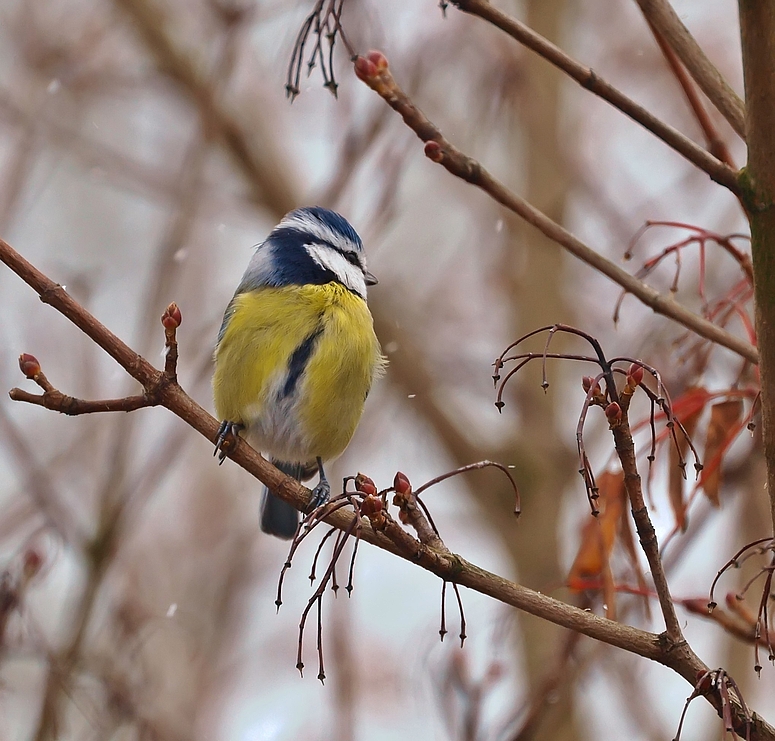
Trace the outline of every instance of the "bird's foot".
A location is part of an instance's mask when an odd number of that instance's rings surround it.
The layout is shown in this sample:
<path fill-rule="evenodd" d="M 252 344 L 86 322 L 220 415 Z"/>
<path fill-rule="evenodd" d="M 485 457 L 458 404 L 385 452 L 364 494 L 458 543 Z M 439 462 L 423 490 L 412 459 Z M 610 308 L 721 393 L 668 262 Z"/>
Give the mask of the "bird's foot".
<path fill-rule="evenodd" d="M 312 496 L 309 504 L 306 510 L 306 514 L 325 504 L 329 500 L 331 492 L 331 488 L 324 471 L 321 458 L 317 458 L 319 477 L 319 481 L 312 491 Z"/>
<path fill-rule="evenodd" d="M 235 422 L 224 420 L 219 427 L 215 443 L 215 449 L 213 454 L 218 456 L 219 465 L 221 465 L 227 456 L 229 449 L 235 445 L 234 440 L 244 428 L 242 424 Z"/>
<path fill-rule="evenodd" d="M 329 483 L 326 479 L 322 479 L 314 488 L 312 491 L 312 497 L 306 511 L 308 513 L 325 504 L 329 500 L 331 492 L 331 488 Z"/>

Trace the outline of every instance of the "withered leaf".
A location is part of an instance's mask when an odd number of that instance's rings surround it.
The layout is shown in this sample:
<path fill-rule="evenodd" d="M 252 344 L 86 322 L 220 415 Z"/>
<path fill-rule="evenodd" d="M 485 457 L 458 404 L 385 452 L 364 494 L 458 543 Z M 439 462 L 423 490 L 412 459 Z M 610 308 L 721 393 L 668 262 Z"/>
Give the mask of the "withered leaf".
<path fill-rule="evenodd" d="M 596 518 L 587 518 L 582 529 L 580 546 L 568 577 L 568 587 L 577 590 L 602 587 L 601 578 L 605 576 L 610 556 L 614 546 L 619 522 L 624 510 L 625 502 L 624 476 L 622 471 L 612 472 L 605 471 L 598 477 L 599 497 L 597 502 L 600 512 Z M 606 594 L 609 610 L 613 610 L 613 597 Z"/>
<path fill-rule="evenodd" d="M 712 406 L 705 445 L 704 456 L 704 467 L 699 484 L 712 504 L 716 507 L 720 506 L 721 467 L 723 456 L 741 429 L 740 421 L 743 413 L 743 400 L 738 398 L 724 401 Z"/>
<path fill-rule="evenodd" d="M 676 436 L 678 447 L 669 440 L 669 500 L 675 518 L 676 524 L 682 531 L 686 529 L 687 524 L 686 515 L 686 502 L 684 498 L 684 483 L 686 476 L 686 469 L 680 468 L 680 460 L 685 461 L 689 448 L 689 442 L 680 430 L 676 428 Z M 687 389 L 674 403 L 674 414 L 691 438 L 709 397 L 708 391 L 700 386 Z"/>

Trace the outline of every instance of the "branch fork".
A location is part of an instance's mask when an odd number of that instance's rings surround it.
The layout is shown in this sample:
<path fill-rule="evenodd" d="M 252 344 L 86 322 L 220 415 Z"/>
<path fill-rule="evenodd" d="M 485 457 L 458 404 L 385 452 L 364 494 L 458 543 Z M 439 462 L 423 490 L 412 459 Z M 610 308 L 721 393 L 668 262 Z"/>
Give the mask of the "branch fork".
<path fill-rule="evenodd" d="M 176 336 L 176 331 L 182 320 L 180 308 L 173 302 L 167 308 L 161 318 L 165 336 L 165 370 L 145 385 L 145 393 L 113 399 L 95 400 L 84 400 L 67 395 L 55 388 L 44 374 L 37 357 L 24 352 L 19 358 L 19 367 L 26 378 L 33 381 L 43 390 L 43 394 L 34 394 L 19 388 L 12 388 L 9 392 L 10 399 L 37 405 L 70 416 L 78 416 L 84 414 L 121 411 L 128 412 L 161 404 L 161 396 L 165 388 L 171 384 L 177 384 L 177 368 L 178 350 Z"/>

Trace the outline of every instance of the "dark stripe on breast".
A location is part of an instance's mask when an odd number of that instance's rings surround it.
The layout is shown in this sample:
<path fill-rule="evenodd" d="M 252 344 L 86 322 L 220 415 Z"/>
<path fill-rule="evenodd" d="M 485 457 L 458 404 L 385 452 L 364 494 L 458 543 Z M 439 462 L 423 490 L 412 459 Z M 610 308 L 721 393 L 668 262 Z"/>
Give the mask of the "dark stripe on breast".
<path fill-rule="evenodd" d="M 293 393 L 304 370 L 311 356 L 318 338 L 323 332 L 322 324 L 300 344 L 293 352 L 289 360 L 288 367 L 288 375 L 282 390 L 282 396 L 285 397 L 289 396 Z"/>

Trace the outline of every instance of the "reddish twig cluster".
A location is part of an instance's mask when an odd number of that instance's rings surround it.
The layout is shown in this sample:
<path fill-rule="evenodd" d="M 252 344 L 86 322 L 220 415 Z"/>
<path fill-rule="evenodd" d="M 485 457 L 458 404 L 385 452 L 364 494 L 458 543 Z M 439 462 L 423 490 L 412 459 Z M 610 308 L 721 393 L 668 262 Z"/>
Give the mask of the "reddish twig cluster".
<path fill-rule="evenodd" d="M 576 436 L 580 467 L 579 471 L 583 479 L 593 514 L 598 515 L 596 502 L 600 493 L 584 446 L 583 433 L 588 411 L 593 405 L 602 408 L 612 428 L 619 426 L 628 413 L 631 400 L 636 389 L 641 388 L 650 401 L 651 409 L 649 420 L 651 431 L 651 448 L 647 457 L 650 463 L 654 462 L 657 438 L 655 421 L 658 409 L 664 416 L 665 425 L 679 452 L 679 466 L 685 476 L 686 460 L 680 449 L 678 433 L 689 446 L 695 459 L 695 470 L 699 473 L 702 469 L 699 457 L 685 428 L 674 416 L 672 402 L 658 370 L 637 359 L 625 357 L 606 358 L 598 341 L 590 335 L 576 328 L 559 324 L 539 328 L 526 334 L 507 347 L 494 363 L 493 379 L 497 390 L 496 406 L 500 411 L 504 406 L 503 393 L 510 379 L 530 362 L 537 359 L 542 361 L 542 388 L 546 391 L 549 387 L 547 372 L 547 360 L 551 358 L 593 363 L 601 369 L 595 377 L 585 376 L 581 382 L 586 395 L 577 424 Z M 558 332 L 576 335 L 586 340 L 594 350 L 594 356 L 549 352 L 551 341 Z M 509 354 L 529 338 L 542 333 L 548 334 L 543 352 L 520 352 Z M 656 384 L 656 392 L 643 384 L 644 371 L 652 376 Z M 625 384 L 620 390 L 615 381 L 615 375 L 624 376 Z M 501 372 L 511 361 L 517 363 L 501 378 Z M 619 365 L 629 365 L 626 370 Z"/>
<path fill-rule="evenodd" d="M 736 734 L 746 740 L 750 741 L 753 722 L 752 717 L 738 686 L 732 677 L 723 669 L 719 669 L 706 671 L 699 675 L 694 691 L 687 699 L 680 718 L 678 729 L 673 741 L 680 741 L 680 736 L 687 711 L 690 704 L 696 698 L 701 696 L 709 698 L 718 711 L 724 723 L 724 737 L 728 733 Z"/>
<path fill-rule="evenodd" d="M 625 260 L 632 259 L 635 246 L 647 231 L 655 227 L 666 227 L 688 231 L 689 235 L 663 248 L 657 255 L 646 260 L 635 275 L 638 279 L 643 280 L 656 270 L 671 255 L 675 261 L 675 270 L 670 289 L 672 293 L 677 293 L 682 264 L 682 254 L 687 247 L 697 246 L 699 254 L 698 292 L 703 302 L 703 317 L 724 327 L 734 315 L 739 318 L 751 342 L 755 342 L 755 333 L 752 320 L 746 307 L 753 297 L 753 268 L 750 255 L 734 245 L 735 240 L 751 240 L 747 235 L 739 234 L 722 235 L 700 227 L 680 222 L 648 220 L 634 235 L 624 255 Z M 715 244 L 729 254 L 737 264 L 743 276 L 722 298 L 712 302 L 707 301 L 705 286 L 707 246 Z M 626 294 L 626 289 L 618 299 L 614 313 L 614 322 L 618 321 L 622 303 Z"/>
<path fill-rule="evenodd" d="M 325 546 L 335 534 L 330 558 L 317 587 L 309 599 L 300 619 L 296 669 L 303 671 L 303 640 L 308 617 L 314 607 L 317 612 L 318 679 L 323 682 L 325 678 L 322 638 L 322 599 L 329 585 L 334 594 L 338 594 L 339 584 L 337 566 L 350 537 L 354 538 L 347 574 L 345 589 L 350 597 L 353 590 L 354 565 L 364 526 L 386 535 L 400 553 L 413 560 L 419 560 L 424 550 L 429 549 L 452 556 L 442 540 L 427 505 L 419 496 L 422 492 L 448 478 L 469 471 L 493 466 L 506 474 L 517 496 L 517 513 L 519 509 L 518 491 L 512 476 L 502 465 L 489 461 L 481 461 L 446 473 L 428 482 L 415 491 L 407 477 L 401 471 L 396 474 L 392 486 L 380 491 L 369 477 L 361 473 L 344 478 L 342 493 L 321 506 L 305 514 L 292 541 L 288 556 L 279 576 L 276 603 L 278 610 L 282 604 L 282 590 L 286 572 L 291 568 L 294 555 L 313 530 L 339 510 L 352 506 L 355 515 L 345 529 L 330 527 L 316 548 L 309 577 L 312 584 L 317 578 L 318 562 Z M 466 622 L 458 584 L 450 580 L 455 594 L 461 625 L 459 637 L 462 646 L 466 637 Z M 446 620 L 446 597 L 447 579 L 442 579 L 442 587 L 440 637 L 442 641 L 447 633 Z M 400 522 L 413 528 L 417 534 L 416 540 L 390 515 L 388 497 L 392 493 L 392 505 L 397 507 Z M 352 481 L 355 490 L 347 489 Z"/>
<path fill-rule="evenodd" d="M 608 359 L 597 339 L 579 329 L 566 325 L 558 324 L 543 327 L 528 333 L 507 347 L 495 362 L 494 380 L 497 390 L 496 407 L 503 409 L 503 391 L 510 379 L 531 361 L 540 358 L 543 366 L 542 387 L 546 390 L 549 386 L 546 368 L 547 359 L 552 358 L 588 362 L 597 365 L 600 371 L 595 377 L 583 377 L 582 385 L 586 393 L 577 425 L 576 437 L 581 474 L 593 515 L 599 514 L 596 502 L 599 496 L 599 488 L 584 445 L 583 433 L 588 411 L 593 406 L 599 406 L 604 412 L 614 439 L 614 447 L 624 475 L 624 483 L 641 545 L 649 563 L 666 626 L 667 638 L 676 643 L 684 642 L 660 557 L 656 535 L 644 501 L 641 478 L 637 466 L 636 452 L 628 417 L 630 403 L 635 392 L 640 387 L 651 403 L 651 446 L 649 461 L 653 461 L 656 444 L 655 416 L 657 408 L 665 415 L 666 425 L 679 452 L 678 431 L 694 453 L 697 473 L 703 468 L 686 431 L 673 414 L 671 401 L 658 371 L 639 360 L 623 357 Z M 582 337 L 591 347 L 594 354 L 590 356 L 549 352 L 552 339 L 558 332 Z M 542 352 L 514 352 L 529 338 L 544 333 L 548 335 Z M 656 392 L 643 383 L 644 371 L 652 376 L 656 385 Z M 517 364 L 501 379 L 501 371 L 510 361 Z M 678 463 L 685 475 L 686 461 L 681 452 Z M 624 385 L 620 388 L 616 382 L 616 375 L 624 376 Z M 620 364 L 628 364 L 628 369 L 620 368 Z"/>
<path fill-rule="evenodd" d="M 759 675 L 762 668 L 759 651 L 762 645 L 767 648 L 769 662 L 775 662 L 775 643 L 773 639 L 773 631 L 770 625 L 772 616 L 769 604 L 775 597 L 773 590 L 773 575 L 775 571 L 775 540 L 769 537 L 756 540 L 744 546 L 727 561 L 718 572 L 712 583 L 707 606 L 709 613 L 713 613 L 717 605 L 715 598 L 715 589 L 718 582 L 725 572 L 731 568 L 738 568 L 751 557 L 764 556 L 768 557 L 768 563 L 760 568 L 754 575 L 734 597 L 738 601 L 742 601 L 747 591 L 763 575 L 764 582 L 757 612 L 753 624 L 751 639 L 754 643 L 755 663 L 754 669 Z"/>

